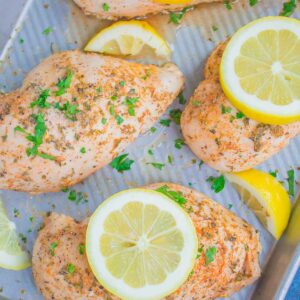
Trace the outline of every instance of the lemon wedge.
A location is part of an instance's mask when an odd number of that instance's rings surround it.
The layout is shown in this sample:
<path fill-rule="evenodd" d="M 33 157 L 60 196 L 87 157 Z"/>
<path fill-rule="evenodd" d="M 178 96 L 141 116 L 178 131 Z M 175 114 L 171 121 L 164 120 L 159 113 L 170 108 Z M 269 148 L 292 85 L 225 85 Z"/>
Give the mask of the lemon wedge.
<path fill-rule="evenodd" d="M 145 46 L 152 48 L 157 56 L 169 57 L 171 53 L 171 50 L 168 44 L 158 33 L 154 28 L 144 21 L 130 20 L 132 21 L 119 21 L 101 31 L 91 39 L 85 48 L 86 51 L 98 52 L 111 55 L 136 55 L 140 53 Z"/>
<path fill-rule="evenodd" d="M 288 194 L 282 185 L 270 174 L 257 170 L 252 169 L 244 172 L 225 174 L 228 181 L 232 183 L 242 199 L 253 212 L 268 231 L 278 240 L 287 226 L 291 210 L 291 206 Z"/>
<path fill-rule="evenodd" d="M 265 17 L 250 23 L 239 30 L 234 34 L 226 48 L 223 55 L 220 68 L 220 76 L 221 84 L 225 94 L 232 103 L 247 116 L 261 122 L 271 124 L 283 124 L 300 121 L 300 21 L 295 19 L 284 17 Z"/>
<path fill-rule="evenodd" d="M 0 201 L 0 267 L 11 270 L 21 270 L 30 267 L 31 263 L 30 259 L 28 254 L 21 249 L 18 243 L 18 236 L 15 230 L 16 228 L 15 224 L 8 219 L 5 209 L 1 200 Z"/>
<path fill-rule="evenodd" d="M 188 277 L 193 267 L 196 258 L 198 241 L 193 223 L 187 213 L 175 202 L 163 194 L 158 192 L 144 189 L 131 189 L 113 195 L 101 204 L 92 216 L 88 225 L 86 241 L 86 248 L 88 260 L 92 270 L 96 277 L 103 286 L 112 293 L 123 299 L 137 300 L 160 299 L 178 289 Z"/>

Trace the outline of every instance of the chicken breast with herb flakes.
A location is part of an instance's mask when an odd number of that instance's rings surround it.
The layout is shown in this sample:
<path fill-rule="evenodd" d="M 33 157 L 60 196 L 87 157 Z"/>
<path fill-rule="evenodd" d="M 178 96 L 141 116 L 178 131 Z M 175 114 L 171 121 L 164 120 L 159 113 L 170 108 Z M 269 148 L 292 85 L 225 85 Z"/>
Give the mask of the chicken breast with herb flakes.
<path fill-rule="evenodd" d="M 246 117 L 233 106 L 226 97 L 219 82 L 219 68 L 222 56 L 226 43 L 221 43 L 213 52 L 209 58 L 205 70 L 205 80 L 201 82 L 191 98 L 187 106 L 182 115 L 181 122 L 182 133 L 187 144 L 196 155 L 198 157 L 210 166 L 215 169 L 226 172 L 237 172 L 253 168 L 268 159 L 283 148 L 287 146 L 292 138 L 300 134 L 300 122 L 286 125 L 271 125 L 260 123 Z"/>
<path fill-rule="evenodd" d="M 193 271 L 188 279 L 177 291 L 166 298 L 167 300 L 214 299 L 220 297 L 226 297 L 255 281 L 260 276 L 259 257 L 261 249 L 258 235 L 254 228 L 228 210 L 204 195 L 189 188 L 169 183 L 150 184 L 147 188 L 155 190 L 163 186 L 182 195 L 186 200 L 184 207 L 191 217 L 197 232 L 199 244 L 198 256 Z M 46 219 L 44 228 L 41 230 L 34 246 L 32 263 L 34 278 L 38 288 L 46 299 L 58 300 L 97 299 L 117 299 L 106 292 L 92 275 L 85 253 L 81 253 L 80 249 L 84 249 L 85 234 L 87 226 L 87 221 L 79 223 L 68 217 L 61 215 L 53 214 Z"/>
<path fill-rule="evenodd" d="M 193 6 L 202 3 L 206 3 L 219 2 L 222 0 L 194 0 L 182 1 L 182 4 L 168 4 L 168 1 L 158 0 L 115 0 L 74 0 L 77 5 L 82 8 L 85 14 L 89 15 L 93 15 L 99 18 L 104 19 L 108 19 L 115 20 L 121 18 L 128 18 L 143 17 L 150 14 L 166 13 L 172 11 L 179 11 L 185 8 Z"/>
<path fill-rule="evenodd" d="M 0 96 L 0 136 L 2 140 L 0 144 L 0 189 L 9 189 L 33 193 L 54 192 L 75 184 L 105 165 L 121 152 L 140 134 L 148 130 L 158 119 L 181 91 L 184 83 L 183 75 L 174 64 L 167 64 L 161 68 L 153 65 L 142 65 L 111 57 L 77 51 L 68 51 L 52 55 L 29 73 L 21 88 L 11 93 Z"/>

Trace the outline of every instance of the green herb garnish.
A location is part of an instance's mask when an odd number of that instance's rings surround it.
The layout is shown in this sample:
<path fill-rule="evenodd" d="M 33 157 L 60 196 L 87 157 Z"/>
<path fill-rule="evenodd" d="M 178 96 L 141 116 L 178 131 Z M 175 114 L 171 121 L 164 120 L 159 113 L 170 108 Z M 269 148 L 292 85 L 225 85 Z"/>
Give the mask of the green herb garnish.
<path fill-rule="evenodd" d="M 125 103 L 128 107 L 128 112 L 130 116 L 135 116 L 135 103 L 139 101 L 140 100 L 139 97 L 133 98 L 127 97 L 125 101 Z"/>
<path fill-rule="evenodd" d="M 181 21 L 184 16 L 187 12 L 193 8 L 194 7 L 187 7 L 185 8 L 181 10 L 183 11 L 177 12 L 171 12 L 170 15 L 169 22 L 177 25 L 180 24 Z"/>
<path fill-rule="evenodd" d="M 183 205 L 187 202 L 186 198 L 184 198 L 181 192 L 177 192 L 172 190 L 170 190 L 168 186 L 164 185 L 155 190 L 157 191 L 164 194 L 165 195 L 176 202 L 181 206 L 185 206 Z"/>
<path fill-rule="evenodd" d="M 131 160 L 127 158 L 128 156 L 128 154 L 124 154 L 115 158 L 110 164 L 110 165 L 112 168 L 117 170 L 118 172 L 123 173 L 123 172 L 131 169 L 131 166 L 134 162 L 134 160 Z"/>
<path fill-rule="evenodd" d="M 159 123 L 164 126 L 167 127 L 171 126 L 170 125 L 171 121 L 170 119 L 161 119 Z"/>
<path fill-rule="evenodd" d="M 51 27 L 48 27 L 42 31 L 42 34 L 47 36 L 48 35 L 53 31 Z"/>
<path fill-rule="evenodd" d="M 78 192 L 75 190 L 66 190 L 69 191 L 68 198 L 71 202 L 73 202 L 77 205 L 83 202 L 85 203 L 89 201 L 88 200 L 87 194 L 80 191 Z"/>
<path fill-rule="evenodd" d="M 182 116 L 182 111 L 179 109 L 175 109 L 171 110 L 169 114 L 171 119 L 178 125 L 180 124 L 181 114 Z"/>
<path fill-rule="evenodd" d="M 232 4 L 231 0 L 224 0 L 223 2 L 225 7 L 229 10 L 233 9 L 232 8 Z"/>
<path fill-rule="evenodd" d="M 287 171 L 288 179 L 287 178 L 288 184 L 288 189 L 289 195 L 294 196 L 295 196 L 295 173 L 293 169 Z"/>
<path fill-rule="evenodd" d="M 225 183 L 225 179 L 224 175 L 220 175 L 222 176 L 216 177 L 210 176 L 206 181 L 211 183 L 211 188 L 214 192 L 218 193 L 224 189 Z"/>
<path fill-rule="evenodd" d="M 213 262 L 217 253 L 217 249 L 214 245 L 213 247 L 210 247 L 206 250 L 205 255 L 206 260 L 205 262 L 206 266 L 210 264 L 212 262 Z"/>
<path fill-rule="evenodd" d="M 81 153 L 84 154 L 86 153 L 86 148 L 84 147 L 83 146 L 80 150 Z"/>
<path fill-rule="evenodd" d="M 81 255 L 83 255 L 85 253 L 85 249 L 86 249 L 85 245 L 81 243 L 81 244 L 78 245 L 78 250 Z"/>
<path fill-rule="evenodd" d="M 101 121 L 101 122 L 104 126 L 107 122 L 107 119 L 106 118 L 102 118 Z"/>
<path fill-rule="evenodd" d="M 288 1 L 284 3 L 283 2 L 283 6 L 282 10 L 279 15 L 282 16 L 288 17 L 292 15 L 295 9 L 297 4 L 296 5 L 296 0 L 292 0 Z"/>
<path fill-rule="evenodd" d="M 158 130 L 154 127 L 151 127 L 150 130 L 151 133 L 154 133 Z"/>
<path fill-rule="evenodd" d="M 50 255 L 53 256 L 55 255 L 55 252 L 54 251 L 58 244 L 56 243 L 58 242 L 53 242 L 52 244 L 51 242 L 50 249 Z"/>
<path fill-rule="evenodd" d="M 69 274 L 73 274 L 75 271 L 75 266 L 73 264 L 69 263 L 67 266 L 67 271 Z"/>
<path fill-rule="evenodd" d="M 180 149 L 181 149 L 184 144 L 185 146 L 185 142 L 181 139 L 179 138 L 175 140 L 174 144 L 175 148 Z"/>
<path fill-rule="evenodd" d="M 182 105 L 186 104 L 187 101 L 183 94 L 183 92 L 182 92 L 178 95 L 179 103 Z"/>
<path fill-rule="evenodd" d="M 54 105 L 54 109 L 55 108 L 63 112 L 66 118 L 72 121 L 76 121 L 77 119 L 77 115 L 80 111 L 77 107 L 77 105 L 75 104 L 70 104 L 70 103 L 68 100 L 67 102 L 62 105 L 62 107 L 57 101 Z"/>
<path fill-rule="evenodd" d="M 251 7 L 257 4 L 258 2 L 258 0 L 249 0 L 249 3 Z"/>
<path fill-rule="evenodd" d="M 59 79 L 58 83 L 55 85 L 59 88 L 58 89 L 55 93 L 56 96 L 60 96 L 66 93 L 66 90 L 70 87 L 73 75 L 71 71 L 69 70 L 67 70 L 67 74 L 63 79 Z"/>
<path fill-rule="evenodd" d="M 102 7 L 104 12 L 108 12 L 110 8 L 110 7 L 107 3 L 103 3 Z"/>
<path fill-rule="evenodd" d="M 50 92 L 50 90 L 48 89 L 44 90 L 43 90 L 39 96 L 38 99 L 32 102 L 31 101 L 30 107 L 32 108 L 36 106 L 40 107 L 41 108 L 48 108 L 52 105 L 46 101 L 49 96 Z"/>
<path fill-rule="evenodd" d="M 231 112 L 232 110 L 232 108 L 230 107 L 225 107 L 222 103 L 221 110 L 222 114 L 226 114 Z"/>
<path fill-rule="evenodd" d="M 162 170 L 165 165 L 166 164 L 154 162 L 150 162 L 146 164 L 150 165 L 154 166 L 153 167 L 157 169 Z"/>

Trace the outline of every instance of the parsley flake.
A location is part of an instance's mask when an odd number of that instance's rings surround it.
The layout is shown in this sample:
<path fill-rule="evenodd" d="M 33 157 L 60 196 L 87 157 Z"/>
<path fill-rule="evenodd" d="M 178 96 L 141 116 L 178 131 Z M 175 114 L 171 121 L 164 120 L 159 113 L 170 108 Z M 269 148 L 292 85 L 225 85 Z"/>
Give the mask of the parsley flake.
<path fill-rule="evenodd" d="M 182 92 L 178 95 L 179 103 L 179 104 L 183 105 L 186 104 L 187 101 L 183 94 L 183 92 Z"/>
<path fill-rule="evenodd" d="M 139 97 L 133 98 L 127 97 L 125 101 L 125 103 L 128 107 L 128 112 L 130 116 L 135 116 L 135 103 L 139 101 L 140 100 Z"/>
<path fill-rule="evenodd" d="M 217 249 L 214 245 L 213 247 L 210 247 L 206 250 L 205 255 L 206 260 L 205 262 L 206 266 L 213 262 L 217 253 Z"/>
<path fill-rule="evenodd" d="M 50 249 L 50 254 L 51 256 L 55 256 L 55 252 L 54 251 L 58 244 L 57 242 L 53 242 L 52 244 L 51 242 Z"/>
<path fill-rule="evenodd" d="M 48 35 L 53 31 L 51 27 L 48 27 L 42 31 L 42 34 L 47 36 Z"/>
<path fill-rule="evenodd" d="M 181 10 L 183 11 L 177 12 L 171 12 L 170 15 L 169 22 L 177 25 L 180 24 L 181 21 L 184 16 L 187 12 L 193 8 L 193 7 L 189 6 L 191 7 L 187 7 L 183 9 Z"/>
<path fill-rule="evenodd" d="M 31 101 L 30 108 L 37 106 L 41 108 L 48 108 L 52 105 L 46 101 L 49 96 L 50 92 L 49 88 L 41 92 L 37 100 L 36 100 L 32 102 Z"/>
<path fill-rule="evenodd" d="M 71 71 L 69 70 L 67 70 L 67 74 L 63 79 L 59 79 L 58 83 L 55 85 L 59 88 L 58 89 L 55 93 L 56 96 L 60 96 L 66 93 L 66 90 L 70 87 L 73 75 Z"/>
<path fill-rule="evenodd" d="M 123 172 L 131 169 L 131 166 L 134 162 L 134 160 L 131 160 L 127 158 L 128 156 L 128 154 L 124 154 L 115 158 L 110 164 L 110 165 L 112 168 L 117 170 L 118 172 L 123 173 Z"/>
<path fill-rule="evenodd" d="M 290 196 L 295 196 L 295 173 L 293 169 L 287 171 L 288 179 L 287 178 L 288 184 L 288 191 Z"/>
<path fill-rule="evenodd" d="M 251 7 L 255 6 L 258 2 L 258 0 L 249 0 L 249 4 Z"/>
<path fill-rule="evenodd" d="M 67 271 L 69 274 L 73 274 L 75 271 L 76 270 L 74 265 L 70 263 L 67 265 Z"/>
<path fill-rule="evenodd" d="M 104 12 L 108 12 L 110 8 L 110 7 L 107 3 L 103 3 L 102 7 Z"/>
<path fill-rule="evenodd" d="M 232 110 L 232 108 L 230 107 L 225 107 L 222 103 L 221 110 L 222 114 L 226 114 L 231 112 Z"/>
<path fill-rule="evenodd" d="M 161 119 L 160 122 L 160 124 L 166 127 L 169 127 L 171 122 L 171 120 L 169 119 Z"/>
<path fill-rule="evenodd" d="M 86 153 L 86 148 L 84 147 L 83 146 L 80 150 L 81 153 L 84 154 Z"/>
<path fill-rule="evenodd" d="M 157 169 L 162 170 L 165 165 L 165 164 L 162 163 L 150 162 L 146 164 L 150 165 L 154 166 L 153 167 Z"/>
<path fill-rule="evenodd" d="M 82 243 L 78 245 L 78 250 L 81 255 L 83 255 L 85 252 L 86 247 L 84 247 L 86 246 Z"/>
<path fill-rule="evenodd" d="M 178 125 L 180 124 L 181 114 L 182 116 L 182 111 L 179 109 L 175 109 L 171 110 L 169 114 L 171 119 Z"/>
<path fill-rule="evenodd" d="M 70 103 L 68 100 L 67 102 L 62 105 L 62 107 L 57 101 L 54 105 L 54 109 L 55 108 L 63 112 L 66 118 L 72 121 L 76 121 L 77 119 L 77 115 L 80 111 L 77 107 L 77 105 L 75 104 L 70 104 Z"/>
<path fill-rule="evenodd" d="M 283 16 L 288 17 L 292 15 L 295 9 L 297 4 L 296 5 L 296 0 L 291 0 L 289 1 L 285 1 L 287 2 L 283 3 L 283 7 L 281 13 L 280 11 L 280 16 Z"/>
<path fill-rule="evenodd" d="M 184 198 L 182 194 L 183 193 L 171 190 L 170 190 L 168 186 L 164 185 L 155 190 L 165 195 L 177 203 L 181 206 L 185 206 L 184 205 L 187 201 L 185 197 Z"/>
<path fill-rule="evenodd" d="M 180 138 L 179 138 L 175 140 L 174 144 L 175 148 L 180 149 L 185 145 L 185 142 Z"/>
<path fill-rule="evenodd" d="M 211 183 L 211 188 L 214 192 L 218 193 L 224 189 L 225 183 L 225 179 L 224 175 L 220 175 L 222 176 L 216 177 L 210 176 L 206 181 Z"/>

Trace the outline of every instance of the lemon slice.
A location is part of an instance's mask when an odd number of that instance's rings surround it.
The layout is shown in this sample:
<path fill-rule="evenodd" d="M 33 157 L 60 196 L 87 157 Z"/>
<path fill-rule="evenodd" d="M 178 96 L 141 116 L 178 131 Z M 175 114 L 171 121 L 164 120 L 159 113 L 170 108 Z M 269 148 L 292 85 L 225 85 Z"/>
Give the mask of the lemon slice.
<path fill-rule="evenodd" d="M 154 28 L 144 21 L 130 20 L 132 21 L 119 21 L 101 31 L 91 39 L 85 48 L 85 51 L 99 52 L 101 53 L 113 55 L 136 55 L 141 52 L 145 45 L 146 45 L 153 49 L 158 56 L 169 57 L 171 53 L 171 50 L 167 43 L 158 33 Z"/>
<path fill-rule="evenodd" d="M 226 174 L 226 178 L 230 181 L 237 191 L 242 199 L 254 213 L 267 230 L 278 240 L 287 226 L 291 210 L 291 206 L 288 194 L 282 185 L 270 174 L 256 170 L 250 170 L 242 172 Z"/>
<path fill-rule="evenodd" d="M 31 264 L 30 259 L 28 254 L 21 249 L 18 243 L 18 238 L 17 234 L 15 230 L 16 228 L 15 224 L 8 219 L 5 209 L 1 200 L 0 201 L 0 267 L 3 268 L 13 270 L 21 270 L 30 267 Z"/>
<path fill-rule="evenodd" d="M 100 205 L 92 216 L 88 225 L 86 241 L 86 246 L 88 261 L 97 279 L 107 290 L 123 299 L 137 300 L 144 299 L 160 299 L 178 289 L 188 277 L 193 267 L 197 252 L 197 238 L 194 226 L 189 216 L 180 206 L 163 194 L 155 191 L 140 189 L 131 189 L 113 195 Z"/>
<path fill-rule="evenodd" d="M 246 115 L 251 118 L 264 123 L 275 124 L 285 124 L 300 120 L 300 20 L 283 17 L 265 17 L 250 23 L 241 29 L 233 36 L 225 50 L 222 59 L 220 69 L 220 78 L 222 87 L 226 95 L 231 102 Z"/>

